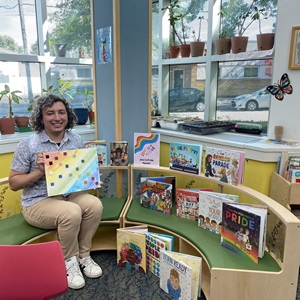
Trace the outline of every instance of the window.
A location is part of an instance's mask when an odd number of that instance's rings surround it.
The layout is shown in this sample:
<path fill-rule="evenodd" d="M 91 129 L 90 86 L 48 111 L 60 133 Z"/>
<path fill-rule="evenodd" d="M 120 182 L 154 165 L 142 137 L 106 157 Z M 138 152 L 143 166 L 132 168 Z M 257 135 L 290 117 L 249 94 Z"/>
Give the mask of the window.
<path fill-rule="evenodd" d="M 91 53 L 91 45 L 90 0 L 53 1 L 29 0 L 25 1 L 11 0 L 0 0 L 0 23 L 1 27 L 0 42 L 0 92 L 7 84 L 11 90 L 20 90 L 23 99 L 20 104 L 13 103 L 13 111 L 15 116 L 29 115 L 28 109 L 29 103 L 36 95 L 40 95 L 42 88 L 47 89 L 51 86 L 58 87 L 58 78 L 71 81 L 70 93 L 74 99 L 73 106 L 82 106 L 83 94 L 75 92 L 79 88 L 87 87 L 92 90 L 92 68 Z M 0 104 L 0 117 L 7 116 L 8 99 L 1 99 Z M 59 63 L 51 64 L 52 56 L 59 56 Z M 85 57 L 84 63 L 78 57 Z"/>
<path fill-rule="evenodd" d="M 154 61 L 157 70 L 162 70 L 155 80 L 152 72 L 152 82 L 157 87 L 158 113 L 162 115 L 181 116 L 196 116 L 206 120 L 227 120 L 245 122 L 258 122 L 264 125 L 263 131 L 266 132 L 269 113 L 270 94 L 264 88 L 271 83 L 272 73 L 272 50 L 264 51 L 258 51 L 256 36 L 259 32 L 274 32 L 276 23 L 277 0 L 267 1 L 259 0 L 255 1 L 249 0 L 230 0 L 216 1 L 211 5 L 206 1 L 179 0 L 177 3 L 179 7 L 174 8 L 174 14 L 178 16 L 185 16 L 175 23 L 178 35 L 188 43 L 193 42 L 198 35 L 200 26 L 200 40 L 205 42 L 205 50 L 203 56 L 183 58 L 179 55 L 177 59 L 169 59 L 168 50 L 169 45 L 172 40 L 172 27 L 170 27 L 169 16 L 167 7 L 169 2 L 160 0 L 158 5 L 161 10 L 157 11 L 157 2 L 153 4 L 153 18 L 157 18 L 158 13 L 161 17 L 161 22 L 156 21 L 153 27 L 153 32 L 157 32 L 153 38 L 153 42 L 161 41 L 159 47 L 162 57 Z M 216 40 L 221 32 L 226 38 L 242 32 L 248 39 L 246 51 L 240 54 L 216 55 Z M 162 29 L 157 30 L 157 24 L 161 23 Z M 242 14 L 248 15 L 244 22 Z M 179 39 L 175 38 L 175 43 L 179 45 Z M 157 37 L 158 31 L 163 36 Z M 171 1 L 171 6 L 177 2 Z M 184 28 L 185 35 L 181 29 Z"/>

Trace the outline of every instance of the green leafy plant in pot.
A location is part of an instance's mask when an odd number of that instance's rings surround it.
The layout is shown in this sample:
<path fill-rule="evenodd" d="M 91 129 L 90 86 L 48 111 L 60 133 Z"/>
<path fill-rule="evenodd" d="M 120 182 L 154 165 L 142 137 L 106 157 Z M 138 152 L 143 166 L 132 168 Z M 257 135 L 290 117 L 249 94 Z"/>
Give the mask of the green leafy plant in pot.
<path fill-rule="evenodd" d="M 86 87 L 82 90 L 84 91 L 78 91 L 77 94 L 81 94 L 84 95 L 83 108 L 88 110 L 88 116 L 90 123 L 90 124 L 94 124 L 95 114 L 93 110 L 92 104 L 94 100 L 94 93 L 93 89 L 88 89 L 90 88 Z M 74 108 L 74 110 L 75 112 L 80 110 L 80 108 Z M 86 122 L 85 120 L 84 125 Z M 91 100 L 93 101 L 90 101 Z"/>
<path fill-rule="evenodd" d="M 200 38 L 201 32 L 201 27 L 202 21 L 204 18 L 204 16 L 200 16 L 198 17 L 199 23 L 199 25 L 197 38 L 196 39 L 195 32 L 194 30 L 193 32 L 194 42 L 191 42 L 190 45 L 191 51 L 191 55 L 192 57 L 203 56 L 204 46 L 205 46 L 205 42 L 202 42 Z"/>
<path fill-rule="evenodd" d="M 22 97 L 18 95 L 22 93 L 20 90 L 13 90 L 13 92 L 9 86 L 5 84 L 4 89 L 5 90 L 0 91 L 0 100 L 1 102 L 4 98 L 8 99 L 8 112 L 6 118 L 5 117 L 0 119 L 0 128 L 1 134 L 11 134 L 15 132 L 15 119 L 13 116 L 13 111 L 12 106 L 13 102 L 17 104 L 20 104 L 20 99 L 21 101 Z"/>
<path fill-rule="evenodd" d="M 226 15 L 226 11 L 223 9 L 222 8 L 218 14 L 220 18 L 220 26 L 219 37 L 216 41 L 216 44 L 217 54 L 220 55 L 228 53 L 230 53 L 231 49 L 231 39 L 228 31 L 227 28 L 225 28 L 224 20 Z"/>

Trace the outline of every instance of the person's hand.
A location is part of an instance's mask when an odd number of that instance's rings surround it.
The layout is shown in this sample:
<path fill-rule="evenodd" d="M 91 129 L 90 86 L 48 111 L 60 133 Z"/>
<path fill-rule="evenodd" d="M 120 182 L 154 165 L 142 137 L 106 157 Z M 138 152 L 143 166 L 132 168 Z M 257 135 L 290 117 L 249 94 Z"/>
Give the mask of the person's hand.
<path fill-rule="evenodd" d="M 38 166 L 39 171 L 44 174 L 45 172 L 44 161 L 44 157 L 42 152 L 40 153 L 38 153 L 36 160 L 36 162 Z"/>

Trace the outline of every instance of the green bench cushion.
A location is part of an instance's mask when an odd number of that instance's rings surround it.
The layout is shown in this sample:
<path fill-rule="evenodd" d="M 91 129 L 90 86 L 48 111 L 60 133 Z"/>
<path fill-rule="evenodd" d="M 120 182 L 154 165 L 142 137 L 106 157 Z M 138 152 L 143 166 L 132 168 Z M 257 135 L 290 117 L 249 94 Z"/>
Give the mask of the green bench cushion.
<path fill-rule="evenodd" d="M 134 199 L 130 207 L 126 217 L 127 220 L 157 226 L 171 231 L 187 239 L 201 251 L 208 261 L 211 268 L 218 268 L 239 269 L 265 271 L 279 272 L 281 269 L 277 263 L 268 252 L 265 252 L 263 258 L 259 259 L 259 263 L 257 264 L 247 259 L 241 257 L 226 249 L 220 245 L 220 236 L 207 230 L 198 227 L 197 222 L 177 217 L 175 207 L 172 208 L 172 215 L 167 215 L 142 207 L 141 207 L 139 199 Z"/>
<path fill-rule="evenodd" d="M 37 236 L 52 230 L 47 230 L 34 227 L 28 224 L 21 213 L 14 215 L 0 221 L 0 245 L 19 245 Z"/>
<path fill-rule="evenodd" d="M 103 198 L 101 199 L 103 206 L 102 222 L 103 221 L 105 221 L 118 220 L 125 203 L 127 199 L 117 198 Z"/>

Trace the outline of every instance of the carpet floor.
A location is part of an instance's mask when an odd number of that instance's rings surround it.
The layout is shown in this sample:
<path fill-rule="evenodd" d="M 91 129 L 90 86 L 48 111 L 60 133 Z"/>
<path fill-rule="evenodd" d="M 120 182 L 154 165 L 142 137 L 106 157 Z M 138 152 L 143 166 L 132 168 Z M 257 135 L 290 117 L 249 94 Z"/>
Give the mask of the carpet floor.
<path fill-rule="evenodd" d="M 159 287 L 159 278 L 154 275 L 150 272 L 143 274 L 125 269 L 117 266 L 117 262 L 116 251 L 98 251 L 96 252 L 92 252 L 91 256 L 101 267 L 103 271 L 103 275 L 97 279 L 86 278 L 86 284 L 84 288 L 77 290 L 68 289 L 68 293 L 55 298 L 55 300 L 115 300 L 119 299 L 126 300 L 164 300 L 173 299 Z M 300 273 L 299 271 L 298 290 L 296 300 L 300 300 Z M 202 294 L 198 300 L 205 300 L 205 296 Z"/>

